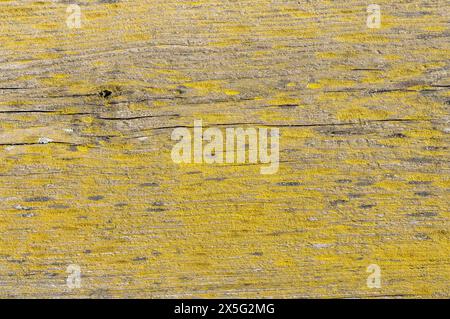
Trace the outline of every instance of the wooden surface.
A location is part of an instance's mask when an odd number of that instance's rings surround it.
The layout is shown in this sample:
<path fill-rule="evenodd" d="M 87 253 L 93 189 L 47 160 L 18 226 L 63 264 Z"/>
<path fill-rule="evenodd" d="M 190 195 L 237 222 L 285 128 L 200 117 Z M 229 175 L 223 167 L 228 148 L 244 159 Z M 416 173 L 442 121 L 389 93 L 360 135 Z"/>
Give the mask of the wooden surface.
<path fill-rule="evenodd" d="M 375 297 L 450 297 L 449 216 L 449 8 L 449 1 L 375 1 L 381 6 L 382 24 L 380 30 L 366 27 L 367 0 L 329 1 L 254 0 L 234 1 L 129 0 L 79 1 L 82 11 L 82 28 L 70 30 L 66 25 L 68 1 L 2 1 L 0 10 L 0 297 L 140 297 L 228 297 Z M 171 159 L 171 133 L 177 126 L 192 126 L 195 119 L 202 119 L 204 126 L 234 127 L 276 126 L 280 128 L 280 169 L 275 175 L 260 175 L 260 165 L 175 164 Z M 368 265 L 379 264 L 382 272 L 382 287 L 374 290 L 366 287 Z M 82 288 L 68 289 L 66 267 L 72 263 L 81 266 Z"/>

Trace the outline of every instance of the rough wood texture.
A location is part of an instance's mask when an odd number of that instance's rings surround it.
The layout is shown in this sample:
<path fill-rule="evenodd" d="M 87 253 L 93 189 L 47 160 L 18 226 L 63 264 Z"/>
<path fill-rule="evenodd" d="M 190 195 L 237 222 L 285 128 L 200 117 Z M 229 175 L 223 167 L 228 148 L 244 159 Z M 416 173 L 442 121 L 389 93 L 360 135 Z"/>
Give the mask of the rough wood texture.
<path fill-rule="evenodd" d="M 450 297 L 449 188 L 449 1 L 375 1 L 382 9 L 382 29 L 366 28 L 367 1 L 216 0 L 212 1 L 151 0 L 79 1 L 82 11 L 82 29 L 69 29 L 66 25 L 68 1 L 0 1 L 0 297 L 282 297 Z M 278 126 L 281 132 L 280 169 L 276 175 L 260 175 L 258 165 L 176 165 L 170 158 L 172 128 L 179 126 L 192 126 L 195 118 L 210 126 Z M 70 289 L 66 285 L 66 267 L 77 263 L 82 269 L 82 289 Z M 377 263 L 382 269 L 382 289 L 368 289 L 366 266 Z"/>

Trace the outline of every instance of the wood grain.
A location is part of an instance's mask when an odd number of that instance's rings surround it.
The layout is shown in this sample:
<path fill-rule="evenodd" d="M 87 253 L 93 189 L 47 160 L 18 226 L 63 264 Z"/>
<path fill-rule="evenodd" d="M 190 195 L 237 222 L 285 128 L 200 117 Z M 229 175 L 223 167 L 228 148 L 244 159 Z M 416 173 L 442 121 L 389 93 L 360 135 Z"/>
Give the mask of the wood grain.
<path fill-rule="evenodd" d="M 381 6 L 382 28 L 368 29 L 366 23 L 368 1 L 215 0 L 1 1 L 0 11 L 0 297 L 97 298 L 297 297 L 374 297 L 435 298 L 450 297 L 449 168 L 449 2 L 442 0 L 375 1 Z M 275 175 L 260 175 L 260 165 L 175 164 L 170 158 L 172 129 L 192 125 L 195 119 L 202 119 L 205 126 L 234 127 L 275 126 L 281 128 L 280 169 Z M 82 10 L 82 28 L 70 30 L 66 25 L 68 3 L 78 3 Z M 68 264 L 81 265 L 82 288 L 70 290 L 66 285 Z M 378 264 L 382 271 L 382 289 L 367 288 L 367 265 Z"/>

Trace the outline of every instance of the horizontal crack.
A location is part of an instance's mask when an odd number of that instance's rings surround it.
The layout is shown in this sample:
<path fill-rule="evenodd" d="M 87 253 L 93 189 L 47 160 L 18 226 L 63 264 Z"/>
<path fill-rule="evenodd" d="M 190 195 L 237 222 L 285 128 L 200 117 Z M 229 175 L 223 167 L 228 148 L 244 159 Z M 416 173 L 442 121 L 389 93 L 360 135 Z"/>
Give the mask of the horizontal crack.
<path fill-rule="evenodd" d="M 168 114 L 166 115 L 150 115 L 144 116 L 126 117 L 121 118 L 111 117 L 96 117 L 97 119 L 104 120 L 109 120 L 120 121 L 141 119 L 150 118 L 168 117 L 172 116 L 174 117 L 178 117 L 181 115 L 177 114 Z"/>

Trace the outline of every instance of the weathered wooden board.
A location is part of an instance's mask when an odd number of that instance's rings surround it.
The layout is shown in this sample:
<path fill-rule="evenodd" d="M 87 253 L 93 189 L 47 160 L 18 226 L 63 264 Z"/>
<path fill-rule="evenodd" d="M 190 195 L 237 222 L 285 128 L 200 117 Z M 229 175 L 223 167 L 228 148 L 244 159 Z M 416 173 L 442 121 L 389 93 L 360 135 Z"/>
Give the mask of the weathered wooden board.
<path fill-rule="evenodd" d="M 380 30 L 366 27 L 368 1 L 219 0 L 15 1 L 1 0 L 0 11 L 0 297 L 187 297 L 450 297 L 449 158 L 449 1 L 376 0 L 381 7 L 382 23 Z M 171 158 L 171 132 L 178 126 L 192 126 L 195 119 L 202 119 L 205 126 L 235 127 L 275 126 L 280 128 L 280 168 L 276 175 L 260 175 L 260 165 L 175 164 Z M 78 3 L 82 10 L 81 29 L 67 28 L 67 4 Z M 81 266 L 82 288 L 68 289 L 66 267 L 72 263 Z M 381 266 L 382 288 L 368 288 L 366 267 L 372 263 Z"/>

